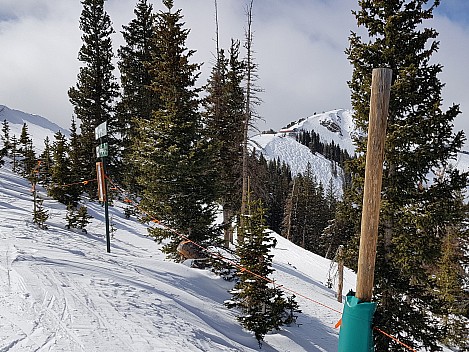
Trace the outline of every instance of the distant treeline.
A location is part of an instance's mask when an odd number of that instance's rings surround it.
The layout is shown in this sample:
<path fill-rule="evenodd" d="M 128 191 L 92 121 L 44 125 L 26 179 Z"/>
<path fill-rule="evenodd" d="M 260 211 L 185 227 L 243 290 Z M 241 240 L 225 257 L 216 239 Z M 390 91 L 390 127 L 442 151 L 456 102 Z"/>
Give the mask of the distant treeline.
<path fill-rule="evenodd" d="M 303 145 L 307 146 L 313 153 L 318 153 L 322 155 L 329 160 L 337 162 L 342 168 L 346 161 L 352 159 L 349 153 L 345 149 L 341 149 L 340 146 L 333 141 L 329 143 L 321 141 L 320 135 L 313 130 L 310 131 L 300 130 L 296 136 L 296 140 Z"/>

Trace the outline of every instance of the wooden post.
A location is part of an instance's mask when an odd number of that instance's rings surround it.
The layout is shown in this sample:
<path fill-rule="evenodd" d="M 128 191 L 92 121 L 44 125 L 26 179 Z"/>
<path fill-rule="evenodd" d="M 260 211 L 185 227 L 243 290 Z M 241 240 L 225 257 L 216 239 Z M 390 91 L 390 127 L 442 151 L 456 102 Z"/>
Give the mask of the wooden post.
<path fill-rule="evenodd" d="M 363 205 L 357 279 L 357 291 L 355 296 L 361 301 L 367 302 L 371 302 L 374 279 L 374 274 L 377 243 L 382 180 L 387 117 L 389 108 L 390 90 L 392 78 L 392 70 L 383 68 L 373 69 L 371 90 L 369 122 L 365 176 Z"/>
<path fill-rule="evenodd" d="M 338 249 L 337 257 L 338 267 L 338 284 L 337 297 L 337 301 L 342 304 L 343 288 L 343 276 L 344 268 L 343 251 L 343 247 L 341 244 Z"/>

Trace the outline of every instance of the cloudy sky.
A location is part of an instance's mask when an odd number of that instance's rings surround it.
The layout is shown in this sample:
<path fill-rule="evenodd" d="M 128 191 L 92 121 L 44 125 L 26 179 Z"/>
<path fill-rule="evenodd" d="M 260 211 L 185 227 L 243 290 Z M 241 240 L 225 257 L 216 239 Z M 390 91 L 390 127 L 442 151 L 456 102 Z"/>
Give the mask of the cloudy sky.
<path fill-rule="evenodd" d="M 351 10 L 357 7 L 357 0 L 254 0 L 254 46 L 259 67 L 259 84 L 264 90 L 261 96 L 263 101 L 258 110 L 265 121 L 258 124 L 260 129 L 279 129 L 291 121 L 319 112 L 340 108 L 350 108 L 350 94 L 346 82 L 351 78 L 351 68 L 344 53 L 350 31 L 358 30 Z M 81 8 L 80 0 L 0 0 L 0 103 L 19 110 L 44 116 L 64 127 L 69 127 L 73 109 L 67 97 L 67 89 L 75 84 L 80 63 L 76 58 L 81 45 L 81 33 L 78 27 Z M 455 123 L 456 130 L 464 129 L 469 136 L 469 71 L 466 66 L 469 62 L 469 0 L 441 0 L 442 4 L 435 13 L 435 18 L 425 24 L 439 31 L 440 50 L 432 59 L 445 65 L 440 78 L 446 85 L 443 94 L 445 108 L 454 102 L 460 104 L 463 112 Z M 183 9 L 184 20 L 191 31 L 187 44 L 189 48 L 197 50 L 194 61 L 204 63 L 199 85 L 204 84 L 213 62 L 215 47 L 214 0 L 175 0 L 175 7 Z M 245 23 L 245 5 L 248 0 L 218 0 L 221 46 L 227 48 L 231 38 L 243 39 Z M 108 0 L 105 5 L 116 31 L 113 37 L 115 49 L 123 43 L 120 31 L 134 16 L 133 11 L 137 0 Z M 152 0 L 157 11 L 162 8 L 161 0 Z"/>

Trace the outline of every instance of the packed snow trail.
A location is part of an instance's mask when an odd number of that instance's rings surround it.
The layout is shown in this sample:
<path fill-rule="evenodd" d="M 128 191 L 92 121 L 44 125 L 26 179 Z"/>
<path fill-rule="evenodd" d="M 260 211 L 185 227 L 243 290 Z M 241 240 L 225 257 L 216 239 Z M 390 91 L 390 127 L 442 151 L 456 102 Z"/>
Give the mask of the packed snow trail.
<path fill-rule="evenodd" d="M 45 191 L 39 187 L 39 192 L 50 215 L 47 221 L 48 230 L 40 230 L 32 221 L 32 198 L 29 183 L 3 166 L 0 174 L 0 352 L 47 351 L 181 351 L 258 351 L 258 344 L 252 334 L 242 329 L 236 319 L 236 312 L 225 307 L 222 302 L 230 298 L 229 290 L 233 284 L 225 281 L 208 271 L 195 269 L 166 260 L 156 243 L 146 236 L 146 227 L 133 219 L 124 219 L 122 205 L 117 202 L 110 209 L 111 221 L 116 230 L 111 241 L 111 253 L 106 253 L 102 207 L 96 203 L 85 204 L 94 217 L 86 232 L 65 230 L 65 207 L 46 196 Z M 300 297 L 299 302 L 303 311 L 298 320 L 299 325 L 286 327 L 277 333 L 267 334 L 262 351 L 333 351 L 337 348 L 338 332 L 333 326 L 340 316 L 336 313 L 316 305 Z M 278 244 L 275 254 L 276 281 L 341 310 L 341 304 L 336 302 L 333 291 L 324 286 L 330 262 L 305 251 L 278 237 Z M 348 273 L 348 278 L 353 282 L 353 273 Z"/>

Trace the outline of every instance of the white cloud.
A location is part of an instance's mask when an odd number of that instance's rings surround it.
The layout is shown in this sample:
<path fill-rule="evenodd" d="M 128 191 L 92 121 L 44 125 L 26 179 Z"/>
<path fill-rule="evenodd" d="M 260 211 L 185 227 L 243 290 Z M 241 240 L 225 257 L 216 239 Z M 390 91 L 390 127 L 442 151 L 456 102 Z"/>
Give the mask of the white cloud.
<path fill-rule="evenodd" d="M 330 109 L 350 107 L 350 95 L 346 82 L 351 78 L 351 68 L 344 53 L 348 43 L 347 38 L 351 30 L 357 30 L 355 20 L 351 12 L 352 7 L 357 7 L 357 2 L 348 0 L 296 0 L 292 2 L 281 0 L 255 0 L 254 5 L 254 47 L 259 65 L 260 85 L 265 91 L 261 96 L 263 102 L 258 110 L 267 123 L 259 125 L 260 129 L 279 128 L 291 121 L 304 116 Z M 1 0 L 0 13 L 0 103 L 32 113 L 40 114 L 65 127 L 69 127 L 72 110 L 66 92 L 75 82 L 80 64 L 76 58 L 81 45 L 78 21 L 82 7 L 78 0 Z M 469 95 L 467 91 L 468 72 L 463 70 L 468 61 L 468 49 L 462 43 L 469 43 L 468 29 L 437 15 L 434 21 L 427 21 L 427 25 L 435 28 L 440 32 L 441 50 L 434 58 L 445 65 L 441 80 L 447 84 L 444 90 L 445 105 L 452 101 L 460 103 L 463 114 L 456 123 L 457 128 L 464 128 L 469 135 L 469 121 L 463 116 L 469 116 Z M 210 0 L 175 0 L 175 8 L 182 8 L 186 27 L 192 29 L 188 41 L 188 48 L 197 50 L 193 61 L 204 63 L 199 85 L 204 84 L 211 68 L 215 46 L 214 2 Z M 245 0 L 219 0 L 220 46 L 229 48 L 231 38 L 243 40 L 245 23 Z M 112 37 L 116 48 L 123 42 L 120 33 L 123 24 L 127 24 L 134 16 L 133 11 L 137 0 L 107 0 L 105 6 L 113 22 L 116 34 Z M 164 8 L 159 0 L 153 0 L 155 11 Z"/>
<path fill-rule="evenodd" d="M 69 10 L 71 8 L 79 11 L 80 7 L 74 6 L 64 6 L 63 2 L 58 1 L 54 11 L 51 11 L 53 1 L 47 2 L 49 6 L 39 6 L 37 0 L 27 12 L 26 2 L 14 2 L 22 4 L 18 9 L 18 18 L 5 22 L 0 22 L 0 46 L 3 52 L 0 56 L 0 101 L 10 107 L 45 116 L 63 126 L 68 127 L 71 116 L 67 95 L 68 87 L 75 82 L 78 65 L 77 58 L 77 49 L 81 45 L 80 36 L 77 23 L 79 15 Z M 38 12 L 33 10 L 38 8 L 43 9 Z M 68 0 L 68 5 L 74 3 Z"/>
<path fill-rule="evenodd" d="M 466 69 L 469 62 L 469 48 L 467 44 L 469 41 L 469 27 L 465 27 L 449 21 L 446 17 L 435 17 L 435 23 L 434 27 L 439 33 L 440 48 L 438 53 L 434 55 L 434 61 L 443 64 L 443 70 L 439 77 L 445 85 L 443 89 L 443 107 L 446 108 L 454 103 L 459 104 L 462 112 L 455 121 L 454 125 L 456 130 L 460 130 L 464 129 L 467 137 L 469 137 L 469 70 Z M 465 149 L 469 150 L 469 145 Z"/>

